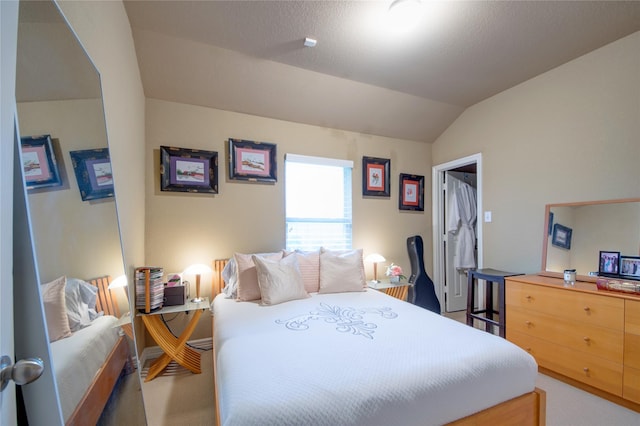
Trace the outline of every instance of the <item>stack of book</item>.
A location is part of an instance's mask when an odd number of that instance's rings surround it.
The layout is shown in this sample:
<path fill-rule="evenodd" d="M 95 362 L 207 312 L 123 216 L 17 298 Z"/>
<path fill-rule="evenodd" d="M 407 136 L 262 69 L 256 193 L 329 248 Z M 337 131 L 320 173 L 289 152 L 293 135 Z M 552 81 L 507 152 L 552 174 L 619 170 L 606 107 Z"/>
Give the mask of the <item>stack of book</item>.
<path fill-rule="evenodd" d="M 159 267 L 141 267 L 136 269 L 135 273 L 136 295 L 136 309 L 144 313 L 149 313 L 155 310 L 162 308 L 164 295 L 163 274 L 163 269 Z"/>

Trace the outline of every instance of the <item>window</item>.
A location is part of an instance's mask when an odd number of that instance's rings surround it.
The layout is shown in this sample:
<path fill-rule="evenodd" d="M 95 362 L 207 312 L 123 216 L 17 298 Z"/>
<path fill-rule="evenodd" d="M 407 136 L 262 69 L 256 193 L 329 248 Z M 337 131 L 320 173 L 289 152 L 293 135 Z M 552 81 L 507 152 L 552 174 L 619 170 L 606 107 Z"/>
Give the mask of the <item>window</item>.
<path fill-rule="evenodd" d="M 285 184 L 286 244 L 287 250 L 316 250 L 320 247 L 336 250 L 350 249 L 352 245 L 352 172 L 353 162 L 349 161 L 287 154 L 285 161 Z"/>

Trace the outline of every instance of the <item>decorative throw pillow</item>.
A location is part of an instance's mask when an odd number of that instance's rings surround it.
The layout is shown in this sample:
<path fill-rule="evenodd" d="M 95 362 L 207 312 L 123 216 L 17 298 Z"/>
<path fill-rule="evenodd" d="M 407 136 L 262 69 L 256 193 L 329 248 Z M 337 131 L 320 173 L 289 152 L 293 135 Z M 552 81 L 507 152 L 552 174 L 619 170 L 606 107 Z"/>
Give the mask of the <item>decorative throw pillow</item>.
<path fill-rule="evenodd" d="M 295 256 L 297 260 L 304 284 L 305 290 L 309 293 L 318 292 L 319 288 L 320 264 L 319 266 L 320 258 L 320 251 L 303 251 L 297 250 L 293 252 L 285 252 L 285 256 Z"/>
<path fill-rule="evenodd" d="M 257 278 L 257 273 L 253 259 L 254 254 L 249 254 L 235 253 L 234 257 L 236 264 L 238 280 L 237 291 L 237 300 L 242 301 L 246 301 L 257 300 L 261 298 L 260 289 Z M 269 260 L 280 260 L 283 256 L 283 251 L 273 253 L 261 254 L 255 255 Z"/>
<path fill-rule="evenodd" d="M 296 256 L 288 256 L 278 260 L 269 260 L 256 256 L 252 257 L 256 267 L 258 283 L 260 288 L 262 301 L 262 305 L 272 305 L 294 300 L 310 297 L 305 290 L 302 276 L 298 264 Z"/>
<path fill-rule="evenodd" d="M 40 289 L 42 295 L 49 338 L 49 342 L 53 342 L 61 339 L 70 336 L 71 332 L 67 315 L 65 297 L 65 291 L 66 277 L 63 276 L 51 282 L 43 284 Z"/>
<path fill-rule="evenodd" d="M 363 257 L 362 256 L 364 250 L 360 249 L 344 252 L 339 252 L 321 249 L 320 256 L 320 282 L 319 293 L 328 293 L 347 292 L 364 291 L 366 288 L 366 281 L 364 273 Z"/>

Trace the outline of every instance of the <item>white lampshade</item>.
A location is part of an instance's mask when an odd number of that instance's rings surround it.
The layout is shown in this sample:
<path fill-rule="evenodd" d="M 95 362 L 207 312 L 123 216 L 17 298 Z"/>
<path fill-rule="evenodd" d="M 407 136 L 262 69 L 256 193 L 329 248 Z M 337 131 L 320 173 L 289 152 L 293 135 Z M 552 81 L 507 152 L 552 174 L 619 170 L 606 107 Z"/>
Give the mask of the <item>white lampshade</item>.
<path fill-rule="evenodd" d="M 186 269 L 182 272 L 186 274 L 201 275 L 212 271 L 210 267 L 208 265 L 204 264 L 193 264 L 186 268 Z"/>
<path fill-rule="evenodd" d="M 370 262 L 374 263 L 383 262 L 386 260 L 383 256 L 377 253 L 373 253 L 366 256 L 365 259 L 366 262 Z"/>
<path fill-rule="evenodd" d="M 112 280 L 108 286 L 108 289 L 112 290 L 113 289 L 127 287 L 128 285 L 128 281 L 126 275 L 121 275 L 116 278 L 117 279 Z"/>

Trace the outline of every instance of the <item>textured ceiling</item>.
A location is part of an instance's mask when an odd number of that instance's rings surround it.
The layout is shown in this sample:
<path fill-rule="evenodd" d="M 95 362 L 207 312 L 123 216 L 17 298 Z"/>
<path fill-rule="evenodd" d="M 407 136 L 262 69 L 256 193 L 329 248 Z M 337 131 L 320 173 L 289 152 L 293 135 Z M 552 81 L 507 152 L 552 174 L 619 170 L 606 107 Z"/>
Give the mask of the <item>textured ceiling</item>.
<path fill-rule="evenodd" d="M 390 137 L 432 142 L 469 106 L 640 29 L 640 1 L 422 1 L 423 11 L 418 24 L 411 32 L 388 31 L 388 26 L 380 22 L 391 1 L 124 1 L 132 28 L 146 97 L 223 109 L 274 118 Z M 313 49 L 302 46 L 305 37 L 317 38 L 318 44 Z"/>

